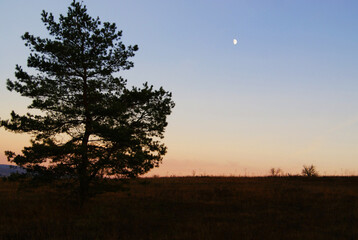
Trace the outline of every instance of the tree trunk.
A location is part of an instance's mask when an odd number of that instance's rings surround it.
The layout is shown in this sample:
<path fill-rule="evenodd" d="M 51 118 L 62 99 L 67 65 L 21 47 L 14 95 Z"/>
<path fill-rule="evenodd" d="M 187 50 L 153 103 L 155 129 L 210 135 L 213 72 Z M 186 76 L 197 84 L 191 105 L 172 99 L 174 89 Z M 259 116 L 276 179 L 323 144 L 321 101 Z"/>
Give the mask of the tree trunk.
<path fill-rule="evenodd" d="M 80 177 L 80 186 L 79 193 L 80 201 L 80 205 L 83 206 L 83 204 L 87 201 L 89 193 L 89 182 L 87 177 L 81 176 Z"/>
<path fill-rule="evenodd" d="M 90 175 L 88 171 L 89 164 L 88 155 L 88 146 L 89 138 L 91 134 L 91 117 L 89 109 L 88 92 L 87 80 L 86 75 L 86 69 L 84 70 L 83 85 L 83 105 L 85 113 L 85 132 L 82 141 L 82 154 L 80 167 L 79 171 L 80 191 L 79 190 L 80 198 L 80 202 L 82 206 L 86 200 L 87 200 L 89 192 L 89 175 Z"/>
<path fill-rule="evenodd" d="M 81 205 L 85 202 L 88 197 L 89 183 L 89 173 L 88 171 L 89 163 L 87 151 L 88 151 L 88 142 L 90 134 L 88 129 L 87 128 L 87 122 L 86 124 L 86 129 L 82 142 L 82 154 L 81 163 L 79 171 L 80 191 L 80 197 Z"/>

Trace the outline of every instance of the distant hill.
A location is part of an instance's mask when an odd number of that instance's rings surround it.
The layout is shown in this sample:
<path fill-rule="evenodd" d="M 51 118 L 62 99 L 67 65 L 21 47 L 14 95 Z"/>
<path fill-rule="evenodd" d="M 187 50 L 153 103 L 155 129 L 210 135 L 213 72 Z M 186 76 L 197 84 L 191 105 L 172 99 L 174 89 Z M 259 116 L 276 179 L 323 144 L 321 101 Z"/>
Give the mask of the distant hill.
<path fill-rule="evenodd" d="M 25 173 L 26 171 L 25 169 L 17 166 L 10 165 L 0 164 L 0 177 L 8 176 L 13 173 Z"/>

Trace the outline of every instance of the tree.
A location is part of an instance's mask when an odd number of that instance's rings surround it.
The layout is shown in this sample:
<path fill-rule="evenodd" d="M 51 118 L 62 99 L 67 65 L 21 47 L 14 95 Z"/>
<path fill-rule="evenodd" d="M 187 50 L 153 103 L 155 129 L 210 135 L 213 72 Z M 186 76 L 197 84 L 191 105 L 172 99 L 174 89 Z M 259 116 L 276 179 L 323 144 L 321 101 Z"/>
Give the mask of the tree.
<path fill-rule="evenodd" d="M 310 177 L 314 177 L 318 176 L 318 173 L 315 166 L 314 165 L 308 166 L 304 165 L 302 171 L 302 175 L 305 176 Z"/>
<path fill-rule="evenodd" d="M 284 173 L 283 172 L 280 168 L 274 169 L 276 168 L 271 168 L 270 171 L 271 176 L 274 177 L 280 176 Z"/>
<path fill-rule="evenodd" d="M 82 202 L 87 198 L 91 183 L 99 176 L 135 177 L 148 171 L 152 168 L 158 166 L 167 150 L 166 146 L 161 142 L 167 123 L 167 118 L 174 106 L 170 93 L 161 88 L 156 90 L 145 82 L 142 88 L 135 87 L 126 88 L 127 81 L 121 77 L 116 77 L 114 73 L 132 68 L 133 64 L 129 59 L 138 49 L 137 45 L 126 47 L 121 41 L 122 31 L 117 31 L 116 23 L 102 22 L 97 18 L 88 16 L 86 6 L 74 0 L 68 8 L 67 16 L 61 15 L 57 22 L 51 13 L 43 11 L 41 18 L 51 37 L 47 38 L 36 37 L 26 32 L 22 37 L 31 52 L 26 65 L 37 70 L 35 75 L 28 74 L 23 68 L 17 65 L 15 73 L 16 81 L 7 80 L 7 88 L 33 100 L 28 109 L 40 110 L 40 114 L 28 114 L 21 116 L 12 111 L 10 120 L 1 120 L 1 126 L 16 133 L 29 133 L 34 136 L 29 147 L 25 147 L 20 155 L 6 150 L 8 160 L 31 171 L 35 171 L 37 175 L 46 175 L 52 178 L 73 178 L 79 183 L 79 192 Z"/>

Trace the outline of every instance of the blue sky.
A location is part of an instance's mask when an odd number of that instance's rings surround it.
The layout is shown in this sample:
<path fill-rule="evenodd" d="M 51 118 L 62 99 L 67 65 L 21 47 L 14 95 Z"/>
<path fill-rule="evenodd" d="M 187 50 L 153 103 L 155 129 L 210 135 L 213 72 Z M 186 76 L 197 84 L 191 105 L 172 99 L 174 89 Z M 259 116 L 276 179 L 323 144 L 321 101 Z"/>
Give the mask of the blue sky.
<path fill-rule="evenodd" d="M 322 174 L 358 174 L 358 19 L 358 1 L 237 1 L 129 1 L 89 0 L 84 2 L 91 16 L 98 16 L 104 21 L 115 22 L 123 32 L 123 42 L 127 44 L 138 44 L 140 49 L 133 59 L 136 67 L 120 74 L 127 78 L 129 85 L 139 85 L 146 81 L 157 87 L 161 86 L 172 92 L 176 106 L 169 120 L 165 141 L 169 149 L 161 167 L 152 171 L 151 174 L 169 175 L 203 174 L 250 174 L 254 175 L 267 174 L 271 167 L 281 167 L 285 172 L 298 173 L 304 164 L 314 164 Z M 18 1 L 2 0 L 0 4 L 0 108 L 0 118 L 7 118 L 12 109 L 24 114 L 28 100 L 6 90 L 5 79 L 13 77 L 15 64 L 26 66 L 26 60 L 29 52 L 20 37 L 26 30 L 35 35 L 48 36 L 39 17 L 43 8 L 56 16 L 60 13 L 65 14 L 71 1 Z M 11 134 L 0 129 L 0 163 L 7 163 L 2 152 L 7 149 L 20 150 L 28 141 L 28 137 Z M 233 46 L 232 39 L 238 38 L 238 44 Z"/>

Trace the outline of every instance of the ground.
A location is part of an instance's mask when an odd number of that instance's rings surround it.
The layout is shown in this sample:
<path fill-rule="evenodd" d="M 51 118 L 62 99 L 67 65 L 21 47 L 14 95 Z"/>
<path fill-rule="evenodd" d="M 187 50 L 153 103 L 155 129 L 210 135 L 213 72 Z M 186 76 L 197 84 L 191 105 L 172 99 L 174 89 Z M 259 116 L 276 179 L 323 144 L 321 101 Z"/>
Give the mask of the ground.
<path fill-rule="evenodd" d="M 127 190 L 100 194 L 91 199 L 80 209 L 70 195 L 59 195 L 52 188 L 28 189 L 17 190 L 17 182 L 0 182 L 0 239 L 165 239 L 358 239 L 358 177 L 267 177 L 255 178 L 233 177 L 175 177 L 171 178 L 146 178 L 131 180 L 126 186 Z"/>

